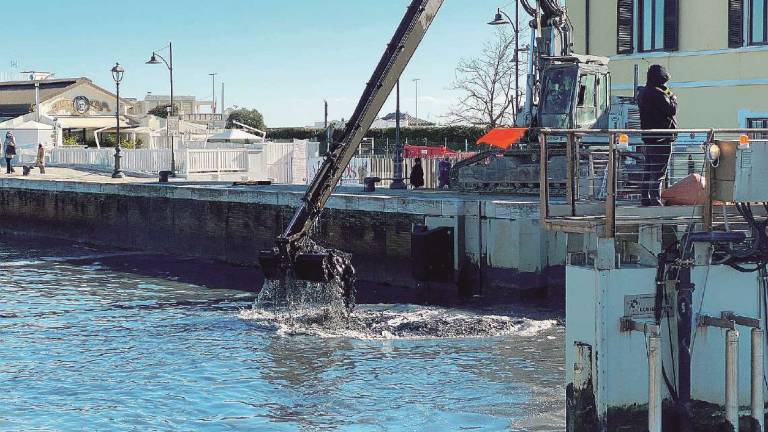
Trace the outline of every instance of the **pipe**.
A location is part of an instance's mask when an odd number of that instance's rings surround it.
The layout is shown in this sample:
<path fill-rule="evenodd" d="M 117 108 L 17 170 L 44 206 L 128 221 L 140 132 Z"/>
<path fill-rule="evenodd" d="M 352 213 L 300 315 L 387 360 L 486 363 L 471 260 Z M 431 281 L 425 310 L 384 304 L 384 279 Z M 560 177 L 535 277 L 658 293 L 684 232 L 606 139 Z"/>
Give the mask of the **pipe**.
<path fill-rule="evenodd" d="M 633 88 L 633 100 L 634 98 L 636 103 L 637 102 L 638 96 L 639 76 L 639 65 L 635 63 L 634 67 Z"/>
<path fill-rule="evenodd" d="M 751 334 L 751 415 L 753 420 L 754 430 L 763 431 L 764 415 L 763 375 L 764 373 L 764 353 L 763 349 L 764 331 L 758 328 L 753 328 Z"/>
<path fill-rule="evenodd" d="M 662 380 L 661 365 L 661 338 L 657 335 L 652 335 L 648 337 L 648 356 L 649 368 L 648 387 L 649 396 L 648 409 L 648 432 L 662 432 L 662 399 L 661 384 Z"/>
<path fill-rule="evenodd" d="M 677 314 L 678 382 L 678 419 L 681 432 L 692 432 L 691 417 L 691 354 L 690 350 L 692 330 L 692 297 L 695 286 L 691 281 L 691 267 L 680 267 L 677 287 L 678 291 L 676 308 Z"/>
<path fill-rule="evenodd" d="M 738 361 L 739 335 L 738 330 L 726 330 L 725 389 L 725 419 L 734 430 L 738 430 L 738 369 Z"/>

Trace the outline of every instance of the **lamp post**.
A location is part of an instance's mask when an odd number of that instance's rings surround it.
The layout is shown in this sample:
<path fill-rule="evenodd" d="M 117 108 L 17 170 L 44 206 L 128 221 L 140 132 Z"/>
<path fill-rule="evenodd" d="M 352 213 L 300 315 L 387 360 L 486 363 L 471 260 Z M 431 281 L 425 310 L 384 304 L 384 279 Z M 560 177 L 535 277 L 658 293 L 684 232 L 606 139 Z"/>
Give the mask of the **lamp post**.
<path fill-rule="evenodd" d="M 520 50 L 519 45 L 519 36 L 520 32 L 519 21 L 519 0 L 515 0 L 515 19 L 514 21 L 504 12 L 499 7 L 493 21 L 488 22 L 489 25 L 503 25 L 512 24 L 515 37 L 515 52 L 514 56 L 515 66 L 515 109 L 514 113 L 515 123 L 517 120 L 517 116 L 519 108 L 519 98 L 520 94 L 519 85 L 519 54 Z"/>
<path fill-rule="evenodd" d="M 121 153 L 120 130 L 120 84 L 124 75 L 124 68 L 118 63 L 111 69 L 112 76 L 116 86 L 116 111 L 115 115 L 116 119 L 116 131 L 117 137 L 116 142 L 114 169 L 112 176 L 112 178 L 124 178 L 124 175 L 121 169 Z"/>
<path fill-rule="evenodd" d="M 215 82 L 215 78 L 218 73 L 209 73 L 209 77 L 210 75 L 212 79 L 212 104 L 211 106 L 212 110 L 212 114 L 216 114 L 217 109 L 216 108 L 216 99 Z"/>
<path fill-rule="evenodd" d="M 403 148 L 400 137 L 400 82 L 398 79 L 396 87 L 396 124 L 395 149 L 393 157 L 393 180 L 390 186 L 391 189 L 406 189 L 407 187 L 403 179 Z"/>
<path fill-rule="evenodd" d="M 169 71 L 170 81 L 170 107 L 171 109 L 170 114 L 176 114 L 176 111 L 174 103 L 173 76 L 173 56 L 172 43 L 169 42 L 168 46 L 162 49 L 168 48 L 169 52 L 169 59 L 168 61 L 154 50 L 151 57 L 145 64 L 161 64 L 158 58 L 165 64 Z M 176 177 L 175 154 L 173 140 L 173 136 L 170 136 L 171 160 L 171 176 Z M 168 122 L 169 118 L 166 118 L 166 122 Z"/>
<path fill-rule="evenodd" d="M 415 84 L 415 92 L 416 96 L 415 101 L 415 122 L 417 127 L 419 126 L 418 107 L 418 87 L 419 81 L 422 79 L 418 78 L 416 78 L 412 80 Z"/>

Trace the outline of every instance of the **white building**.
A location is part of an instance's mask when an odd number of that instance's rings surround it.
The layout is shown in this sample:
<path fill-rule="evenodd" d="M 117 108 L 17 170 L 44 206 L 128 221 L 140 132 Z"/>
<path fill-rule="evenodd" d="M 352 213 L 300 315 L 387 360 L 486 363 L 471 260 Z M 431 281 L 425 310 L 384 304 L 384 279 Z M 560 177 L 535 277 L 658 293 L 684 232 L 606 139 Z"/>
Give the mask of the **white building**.
<path fill-rule="evenodd" d="M 200 114 L 200 107 L 213 107 L 213 101 L 198 101 L 195 96 L 179 95 L 174 95 L 174 103 L 179 109 L 179 114 L 184 115 Z M 155 95 L 151 93 L 147 93 L 142 101 L 136 101 L 134 114 L 139 115 L 147 114 L 153 109 L 159 106 L 166 106 L 170 105 L 170 95 Z"/>

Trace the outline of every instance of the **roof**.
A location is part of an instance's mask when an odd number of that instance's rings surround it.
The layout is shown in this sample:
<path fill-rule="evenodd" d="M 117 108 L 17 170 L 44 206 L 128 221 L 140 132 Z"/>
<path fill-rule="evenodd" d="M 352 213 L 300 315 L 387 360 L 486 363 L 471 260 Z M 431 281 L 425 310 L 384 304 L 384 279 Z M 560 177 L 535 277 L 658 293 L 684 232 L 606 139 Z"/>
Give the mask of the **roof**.
<path fill-rule="evenodd" d="M 112 116 L 91 116 L 87 117 L 58 117 L 57 120 L 63 129 L 98 129 L 116 126 L 116 119 Z M 121 127 L 128 127 L 131 125 L 126 122 L 125 118 L 121 117 Z"/>
<path fill-rule="evenodd" d="M 90 80 L 86 78 L 76 78 L 74 79 L 61 79 L 30 81 L 14 81 L 0 82 L 0 107 L 9 106 L 21 107 L 22 106 L 32 106 L 35 102 L 35 90 L 36 84 L 39 84 L 40 92 L 40 101 L 43 102 L 50 99 L 76 85 L 86 82 L 92 84 Z"/>
<path fill-rule="evenodd" d="M 218 134 L 212 136 L 207 140 L 212 142 L 219 141 L 231 142 L 254 141 L 263 141 L 263 137 L 254 135 L 239 129 L 227 129 L 222 132 Z"/>
<path fill-rule="evenodd" d="M 22 123 L 14 127 L 13 129 L 20 130 L 51 130 L 54 128 L 50 125 L 30 120 Z"/>
<path fill-rule="evenodd" d="M 417 119 L 417 118 L 407 113 L 401 112 L 400 115 L 400 121 L 406 121 L 409 123 L 417 123 L 420 125 L 429 126 L 434 125 L 434 123 L 421 119 Z M 389 121 L 395 121 L 398 115 L 394 112 L 386 115 L 381 118 L 382 120 Z"/>
<path fill-rule="evenodd" d="M 17 117 L 31 112 L 35 101 L 35 90 L 36 84 L 39 84 L 40 92 L 40 102 L 42 103 L 53 98 L 62 93 L 76 86 L 84 84 L 91 86 L 101 91 L 111 94 L 113 93 L 96 85 L 89 79 L 84 77 L 78 78 L 54 79 L 45 80 L 13 81 L 0 82 L 0 117 Z"/>

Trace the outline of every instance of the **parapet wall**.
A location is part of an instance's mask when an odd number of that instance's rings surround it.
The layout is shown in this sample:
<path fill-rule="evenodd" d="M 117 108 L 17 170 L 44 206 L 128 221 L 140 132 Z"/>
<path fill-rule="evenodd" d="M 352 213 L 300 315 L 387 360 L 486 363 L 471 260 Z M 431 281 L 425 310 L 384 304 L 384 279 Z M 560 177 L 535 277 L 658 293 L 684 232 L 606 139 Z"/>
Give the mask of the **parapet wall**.
<path fill-rule="evenodd" d="M 129 249 L 196 257 L 213 258 L 240 265 L 257 265 L 259 251 L 271 248 L 274 240 L 289 220 L 302 195 L 302 188 L 288 186 L 234 187 L 204 185 L 114 184 L 12 179 L 0 179 L 0 229 L 48 236 Z M 383 193 L 363 194 L 357 190 L 342 189 L 330 201 L 317 226 L 315 238 L 323 245 L 351 252 L 361 281 L 382 290 L 400 291 L 405 298 L 389 301 L 411 301 L 418 285 L 411 277 L 411 233 L 413 225 L 454 226 L 457 234 L 457 268 L 471 263 L 476 272 L 474 292 L 494 297 L 556 285 L 550 278 L 553 268 L 559 268 L 563 260 L 553 256 L 564 247 L 564 241 L 538 228 L 536 203 L 518 203 L 441 195 Z M 254 281 L 256 288 L 262 281 Z"/>

